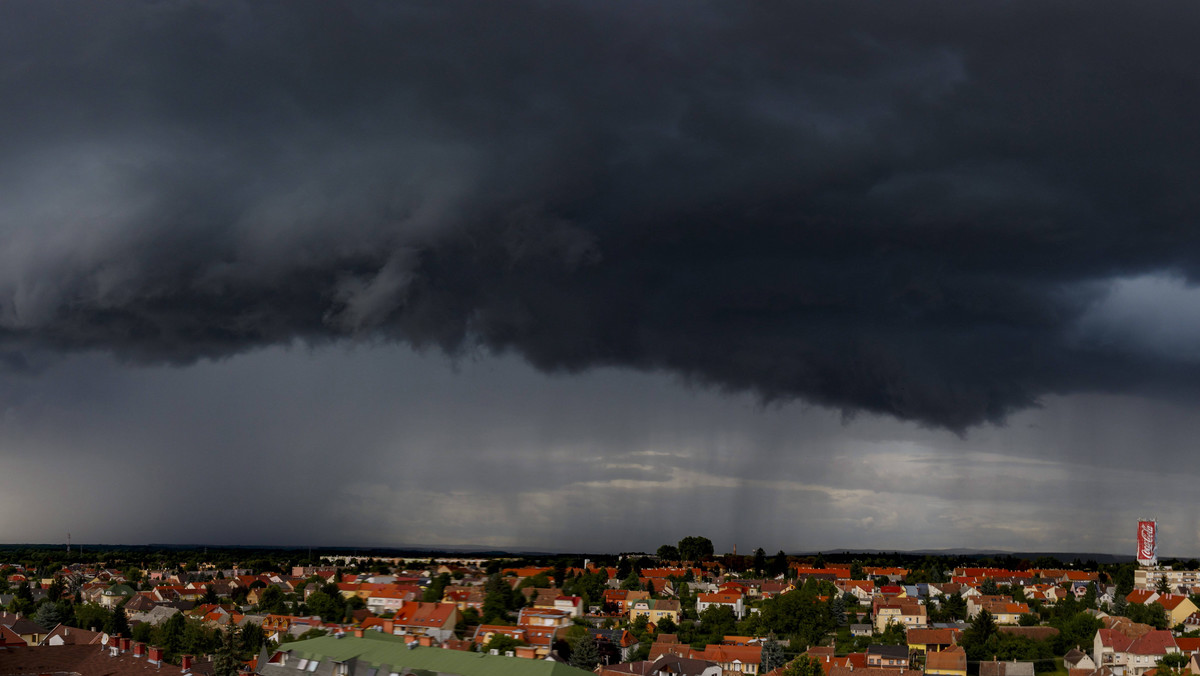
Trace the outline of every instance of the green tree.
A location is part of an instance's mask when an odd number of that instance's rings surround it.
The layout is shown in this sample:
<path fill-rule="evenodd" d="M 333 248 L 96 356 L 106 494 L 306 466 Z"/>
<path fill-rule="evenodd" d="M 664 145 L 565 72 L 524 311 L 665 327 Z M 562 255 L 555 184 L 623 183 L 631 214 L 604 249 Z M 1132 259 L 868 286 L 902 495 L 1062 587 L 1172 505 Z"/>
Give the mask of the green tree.
<path fill-rule="evenodd" d="M 133 625 L 131 632 L 133 641 L 141 643 L 153 643 L 154 626 L 147 622 L 139 622 Z"/>
<path fill-rule="evenodd" d="M 1167 580 L 1166 575 L 1162 575 L 1158 580 L 1156 587 L 1156 591 L 1161 595 L 1163 595 L 1171 593 L 1170 587 Z"/>
<path fill-rule="evenodd" d="M 236 638 L 235 634 L 236 628 L 232 623 L 226 630 L 220 632 L 220 643 L 213 659 L 214 676 L 238 676 L 240 668 Z"/>
<path fill-rule="evenodd" d="M 50 629 L 65 621 L 67 616 L 64 607 L 57 603 L 47 601 L 41 604 L 34 615 L 34 621 L 43 627 Z"/>
<path fill-rule="evenodd" d="M 492 639 L 485 644 L 484 649 L 486 651 L 497 650 L 501 655 L 513 648 L 526 645 L 526 643 L 512 637 L 498 633 L 493 635 Z"/>
<path fill-rule="evenodd" d="M 485 595 L 482 616 L 482 622 L 486 624 L 509 624 L 508 615 L 510 608 L 514 606 L 513 596 L 513 589 L 497 573 L 490 576 L 485 586 Z"/>
<path fill-rule="evenodd" d="M 677 547 L 682 560 L 694 562 L 713 556 L 714 550 L 712 543 L 708 538 L 697 536 L 688 536 L 680 540 Z"/>
<path fill-rule="evenodd" d="M 341 598 L 339 593 L 337 600 L 323 591 L 318 591 L 310 594 L 306 602 L 310 612 L 320 616 L 324 620 L 328 622 L 340 621 L 344 613 L 344 604 L 340 602 Z"/>
<path fill-rule="evenodd" d="M 181 654 L 184 648 L 185 635 L 187 630 L 187 622 L 182 613 L 175 613 L 164 623 L 160 632 L 159 642 L 164 650 L 164 657 L 169 660 L 174 660 L 177 655 Z"/>
<path fill-rule="evenodd" d="M 102 631 L 105 627 L 110 625 L 111 619 L 111 615 L 110 611 L 97 604 L 80 604 L 75 607 L 75 612 L 77 625 L 81 628 L 93 631 Z"/>
<path fill-rule="evenodd" d="M 26 615 L 32 614 L 35 611 L 36 605 L 33 599 L 32 592 L 28 583 L 23 580 L 18 586 L 14 594 L 14 598 L 10 602 L 8 608 L 10 612 L 18 613 Z"/>
<path fill-rule="evenodd" d="M 442 573 L 431 581 L 430 585 L 424 591 L 422 600 L 426 602 L 440 602 L 443 597 L 445 588 L 451 583 L 451 577 L 449 573 Z"/>
<path fill-rule="evenodd" d="M 258 606 L 259 612 L 267 614 L 284 614 L 286 607 L 286 603 L 283 592 L 276 586 L 272 585 L 264 589 L 261 593 Z"/>
<path fill-rule="evenodd" d="M 844 597 L 839 594 L 833 597 L 831 601 L 831 612 L 833 619 L 837 626 L 844 626 L 847 624 L 846 617 L 846 603 Z"/>
<path fill-rule="evenodd" d="M 623 590 L 638 591 L 642 589 L 637 571 L 631 570 L 629 574 L 622 582 L 619 588 Z"/>
<path fill-rule="evenodd" d="M 1190 661 L 1188 656 L 1183 653 L 1175 652 L 1177 653 L 1168 653 L 1158 660 L 1157 665 L 1159 674 L 1169 674 L 1176 676 L 1183 674 Z"/>
<path fill-rule="evenodd" d="M 128 637 L 130 632 L 128 621 L 123 605 L 114 608 L 111 613 L 109 622 L 106 626 L 105 632 L 113 636 L 122 637 Z"/>
<path fill-rule="evenodd" d="M 766 674 L 783 665 L 786 661 L 782 648 L 772 632 L 762 646 L 759 674 Z"/>
<path fill-rule="evenodd" d="M 763 575 L 766 570 L 767 562 L 765 551 L 761 547 L 754 550 L 753 567 L 755 574 L 759 576 Z"/>
<path fill-rule="evenodd" d="M 677 632 L 678 627 L 674 621 L 668 616 L 664 616 L 659 622 L 657 626 L 657 633 L 662 634 L 673 634 Z"/>
<path fill-rule="evenodd" d="M 960 592 L 956 592 L 948 597 L 942 606 L 944 614 L 949 618 L 960 620 L 966 619 L 967 609 L 966 602 Z"/>
<path fill-rule="evenodd" d="M 599 651 L 594 638 L 590 632 L 585 632 L 582 637 L 578 638 L 572 646 L 570 661 L 571 666 L 588 671 L 593 670 L 598 664 L 600 660 Z"/>
<path fill-rule="evenodd" d="M 961 644 L 966 652 L 969 661 L 978 661 L 986 659 L 992 656 L 986 654 L 988 641 L 999 632 L 992 614 L 986 610 L 980 610 L 968 628 L 963 632 Z"/>
<path fill-rule="evenodd" d="M 778 577 L 782 575 L 786 575 L 789 569 L 788 562 L 788 557 L 784 551 L 780 550 L 772 559 L 770 564 L 769 573 L 770 577 Z"/>
<path fill-rule="evenodd" d="M 238 638 L 241 654 L 251 657 L 257 654 L 266 642 L 265 634 L 260 624 L 252 622 L 248 622 L 241 627 Z"/>
<path fill-rule="evenodd" d="M 59 601 L 63 596 L 65 589 L 65 585 L 61 577 L 56 576 L 48 587 L 47 590 L 47 597 L 50 601 L 55 602 Z"/>
<path fill-rule="evenodd" d="M 680 558 L 680 554 L 679 550 L 675 545 L 665 544 L 658 548 L 656 554 L 660 561 L 669 562 L 678 561 Z"/>
<path fill-rule="evenodd" d="M 788 664 L 782 672 L 784 676 L 823 676 L 824 672 L 819 662 L 813 657 L 806 655 L 801 655 Z"/>
<path fill-rule="evenodd" d="M 713 604 L 699 614 L 700 628 L 707 639 L 704 643 L 719 643 L 725 635 L 733 634 L 737 627 L 737 621 L 732 609 L 727 606 Z"/>

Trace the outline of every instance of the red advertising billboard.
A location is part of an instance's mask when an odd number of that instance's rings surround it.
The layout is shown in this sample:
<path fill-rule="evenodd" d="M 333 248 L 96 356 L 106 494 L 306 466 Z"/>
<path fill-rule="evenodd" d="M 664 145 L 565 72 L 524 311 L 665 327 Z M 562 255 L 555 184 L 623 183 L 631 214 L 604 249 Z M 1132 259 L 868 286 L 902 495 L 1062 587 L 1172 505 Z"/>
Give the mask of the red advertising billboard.
<path fill-rule="evenodd" d="M 1140 565 L 1147 566 L 1156 564 L 1156 522 L 1152 520 L 1144 520 L 1138 522 L 1137 537 L 1137 560 Z"/>

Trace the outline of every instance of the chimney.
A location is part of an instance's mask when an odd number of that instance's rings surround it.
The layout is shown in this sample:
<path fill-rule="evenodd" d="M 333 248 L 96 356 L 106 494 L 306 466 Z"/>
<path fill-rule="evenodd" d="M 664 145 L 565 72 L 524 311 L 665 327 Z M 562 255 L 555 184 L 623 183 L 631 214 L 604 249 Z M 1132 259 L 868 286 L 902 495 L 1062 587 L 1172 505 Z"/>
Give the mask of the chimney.
<path fill-rule="evenodd" d="M 189 672 L 194 658 L 193 655 L 187 654 L 181 656 L 181 672 Z"/>
<path fill-rule="evenodd" d="M 127 653 L 131 647 L 132 640 L 129 638 L 125 638 L 123 637 L 119 639 L 120 645 L 121 653 Z"/>
<path fill-rule="evenodd" d="M 363 638 L 364 636 L 364 630 L 360 627 L 356 627 L 354 630 L 354 636 L 357 638 Z"/>
<path fill-rule="evenodd" d="M 133 648 L 134 652 L 134 657 L 139 658 L 146 656 L 147 652 L 147 647 L 145 643 L 140 642 L 134 644 Z"/>
<path fill-rule="evenodd" d="M 163 648 L 152 646 L 148 648 L 148 661 L 160 665 L 163 657 Z"/>

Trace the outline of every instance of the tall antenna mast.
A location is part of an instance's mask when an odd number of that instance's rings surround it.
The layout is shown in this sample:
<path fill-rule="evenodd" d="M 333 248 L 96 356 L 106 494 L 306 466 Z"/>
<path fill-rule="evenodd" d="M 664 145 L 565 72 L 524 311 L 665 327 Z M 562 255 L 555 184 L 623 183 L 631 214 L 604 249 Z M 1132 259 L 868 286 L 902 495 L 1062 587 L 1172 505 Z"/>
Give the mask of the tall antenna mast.
<path fill-rule="evenodd" d="M 70 555 L 71 547 L 71 537 L 70 532 L 68 532 L 67 545 L 66 552 L 68 556 Z"/>

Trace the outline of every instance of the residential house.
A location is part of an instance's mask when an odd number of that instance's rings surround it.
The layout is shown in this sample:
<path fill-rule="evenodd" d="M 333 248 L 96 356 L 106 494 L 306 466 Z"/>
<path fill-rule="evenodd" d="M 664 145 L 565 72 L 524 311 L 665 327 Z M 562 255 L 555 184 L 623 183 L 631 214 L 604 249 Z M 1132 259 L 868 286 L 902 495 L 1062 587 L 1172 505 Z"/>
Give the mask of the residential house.
<path fill-rule="evenodd" d="M 903 581 L 909 573 L 908 569 L 896 567 L 864 567 L 864 573 L 870 578 L 885 577 L 890 581 L 894 583 Z"/>
<path fill-rule="evenodd" d="M 469 608 L 473 608 L 477 611 L 482 611 L 484 601 L 486 596 L 483 588 L 475 587 L 447 586 L 444 592 L 442 601 L 446 603 L 453 603 L 458 606 L 461 613 Z"/>
<path fill-rule="evenodd" d="M 522 628 L 506 625 L 496 625 L 482 624 L 477 626 L 472 637 L 472 642 L 477 645 L 483 646 L 490 642 L 495 636 L 500 635 L 519 641 L 525 641 L 525 632 Z"/>
<path fill-rule="evenodd" d="M 1135 631 L 1140 635 L 1129 635 L 1117 629 L 1103 628 L 1097 631 L 1093 644 L 1093 661 L 1097 667 L 1109 667 L 1116 676 L 1140 676 L 1156 666 L 1158 660 L 1167 653 L 1179 651 L 1171 632 L 1166 630 L 1153 630 L 1141 632 L 1140 627 L 1146 626 L 1129 623 L 1124 628 Z"/>
<path fill-rule="evenodd" d="M 873 604 L 874 623 L 876 631 L 883 633 L 889 623 L 897 623 L 909 628 L 918 628 L 927 626 L 927 614 L 925 606 L 916 601 L 898 599 L 889 601 L 885 601 L 877 599 Z"/>
<path fill-rule="evenodd" d="M 455 626 L 461 617 L 455 604 L 416 601 L 406 603 L 396 610 L 392 621 L 394 625 L 393 634 L 427 635 L 441 641 L 454 636 Z"/>
<path fill-rule="evenodd" d="M 740 646 L 708 645 L 702 651 L 692 650 L 688 656 L 692 659 L 709 661 L 720 665 L 724 676 L 739 676 L 748 674 L 753 676 L 758 674 L 761 661 L 761 646 Z"/>
<path fill-rule="evenodd" d="M 1192 614 L 1200 610 L 1191 600 L 1188 596 L 1180 594 L 1168 594 L 1157 597 L 1156 602 L 1162 605 L 1167 615 L 1169 627 L 1174 627 L 1182 623 Z"/>
<path fill-rule="evenodd" d="M 124 604 L 124 609 L 128 616 L 135 613 L 143 613 L 151 610 L 158 605 L 147 594 L 139 593 Z"/>
<path fill-rule="evenodd" d="M 724 606 L 730 608 L 738 620 L 743 619 L 745 612 L 745 608 L 742 594 L 732 593 L 719 593 L 698 594 L 696 604 L 697 613 L 702 613 L 710 607 L 715 606 Z"/>
<path fill-rule="evenodd" d="M 131 586 L 124 584 L 114 584 L 103 591 L 98 600 L 99 604 L 104 607 L 110 609 L 119 605 L 137 594 L 137 592 Z M 199 594 L 203 596 L 204 592 L 202 589 Z"/>
<path fill-rule="evenodd" d="M 0 625 L 0 649 L 27 646 L 28 644 L 20 636 L 4 625 Z"/>
<path fill-rule="evenodd" d="M 639 645 L 637 638 L 627 630 L 615 629 L 588 628 L 587 631 L 592 635 L 602 659 L 602 663 L 611 664 L 628 661 Z"/>
<path fill-rule="evenodd" d="M 860 602 L 866 602 L 871 600 L 874 596 L 875 586 L 873 581 L 869 580 L 844 580 L 837 583 L 838 589 L 844 593 L 849 593 L 856 597 Z"/>
<path fill-rule="evenodd" d="M 160 604 L 148 611 L 129 614 L 128 619 L 131 626 L 137 623 L 147 623 L 153 626 L 158 626 L 164 623 L 173 615 L 181 612 L 180 609 L 163 604 Z"/>
<path fill-rule="evenodd" d="M 923 676 L 922 671 L 920 670 L 897 668 L 871 668 L 869 672 L 870 676 Z M 835 666 L 826 671 L 827 676 L 864 676 L 863 671 L 859 670 L 856 674 L 855 668 L 852 664 L 851 666 Z"/>
<path fill-rule="evenodd" d="M 1076 647 L 1067 652 L 1063 659 L 1064 666 L 1068 671 L 1073 670 L 1083 670 L 1094 671 L 1097 667 L 1092 658 L 1078 647 Z"/>
<path fill-rule="evenodd" d="M 909 651 L 906 645 L 870 645 L 867 649 L 867 666 L 875 667 L 907 668 L 909 664 Z"/>
<path fill-rule="evenodd" d="M 599 667 L 598 676 L 722 676 L 723 672 L 721 666 L 711 662 L 672 655 L 664 655 L 652 661 L 625 663 Z"/>
<path fill-rule="evenodd" d="M 1156 630 L 1134 640 L 1126 649 L 1125 668 L 1123 672 L 1115 670 L 1124 676 L 1141 676 L 1147 671 L 1156 668 L 1159 660 L 1168 653 L 1179 652 L 1172 634 L 1167 630 Z"/>
<path fill-rule="evenodd" d="M 681 609 L 679 601 L 671 599 L 647 599 L 635 602 L 629 613 L 629 620 L 633 621 L 640 616 L 645 616 L 648 622 L 657 626 L 663 618 L 668 618 L 677 625 L 681 618 Z"/>
<path fill-rule="evenodd" d="M 966 599 L 967 611 L 967 619 L 972 620 L 986 604 L 993 603 L 1001 603 L 1012 602 L 1012 597 L 1004 595 L 988 595 L 978 594 Z"/>
<path fill-rule="evenodd" d="M 518 616 L 518 627 L 524 631 L 524 641 L 535 649 L 535 655 L 530 656 L 539 659 L 547 657 L 553 647 L 554 642 L 559 636 L 560 632 L 572 625 L 572 617 L 568 612 L 559 610 L 530 608 L 526 608 L 521 610 Z"/>
<path fill-rule="evenodd" d="M 1029 606 L 1024 603 L 1011 602 L 1013 601 L 995 601 L 982 604 L 983 608 L 993 615 L 996 624 L 1005 625 L 1015 625 L 1019 624 L 1019 619 L 1021 615 L 1030 613 Z"/>
<path fill-rule="evenodd" d="M 106 634 L 99 632 L 89 631 L 68 626 L 60 623 L 45 636 L 39 644 L 43 646 L 72 645 L 101 645 Z"/>
<path fill-rule="evenodd" d="M 959 646 L 954 646 L 944 650 L 931 652 L 926 655 L 924 671 L 927 676 L 967 676 L 967 657 L 964 649 Z"/>
<path fill-rule="evenodd" d="M 22 639 L 29 646 L 37 646 L 50 631 L 18 613 L 0 612 L 0 625 L 5 626 Z"/>
<path fill-rule="evenodd" d="M 949 628 L 909 628 L 907 632 L 907 643 L 909 651 L 916 651 L 922 653 L 942 651 L 955 645 L 961 634 L 960 630 Z"/>
<path fill-rule="evenodd" d="M 377 615 L 389 612 L 395 613 L 408 603 L 415 601 L 415 595 L 410 591 L 403 591 L 390 588 L 381 590 L 369 591 L 369 596 L 365 601 L 368 610 Z"/>

